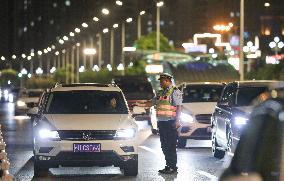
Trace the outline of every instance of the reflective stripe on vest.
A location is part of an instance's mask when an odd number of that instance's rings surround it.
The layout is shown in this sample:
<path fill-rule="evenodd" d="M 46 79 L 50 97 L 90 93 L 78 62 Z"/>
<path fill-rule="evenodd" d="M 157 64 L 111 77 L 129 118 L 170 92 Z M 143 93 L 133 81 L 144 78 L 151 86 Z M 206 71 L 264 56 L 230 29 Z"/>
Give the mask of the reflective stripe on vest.
<path fill-rule="evenodd" d="M 176 115 L 176 110 L 177 110 L 176 106 L 172 106 L 171 101 L 171 97 L 174 90 L 174 87 L 171 87 L 170 89 L 165 92 L 160 91 L 158 94 L 159 98 L 157 102 L 157 116 L 158 118 L 175 119 Z"/>

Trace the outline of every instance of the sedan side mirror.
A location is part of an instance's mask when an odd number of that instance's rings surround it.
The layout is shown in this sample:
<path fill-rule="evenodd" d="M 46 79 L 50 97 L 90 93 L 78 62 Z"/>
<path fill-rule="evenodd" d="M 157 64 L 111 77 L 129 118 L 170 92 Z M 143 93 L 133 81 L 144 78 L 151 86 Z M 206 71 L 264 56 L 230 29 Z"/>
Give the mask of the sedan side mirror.
<path fill-rule="evenodd" d="M 29 116 L 33 116 L 37 115 L 39 111 L 38 107 L 34 107 L 32 108 L 27 111 L 27 115 Z"/>

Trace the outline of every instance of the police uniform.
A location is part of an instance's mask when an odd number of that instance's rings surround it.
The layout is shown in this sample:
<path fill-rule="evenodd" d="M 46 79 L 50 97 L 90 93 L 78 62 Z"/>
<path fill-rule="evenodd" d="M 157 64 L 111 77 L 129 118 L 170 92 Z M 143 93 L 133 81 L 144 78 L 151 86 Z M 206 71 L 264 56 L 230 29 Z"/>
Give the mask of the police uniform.
<path fill-rule="evenodd" d="M 182 105 L 182 92 L 174 86 L 171 86 L 167 88 L 158 91 L 156 103 L 158 124 L 161 146 L 163 152 L 165 156 L 166 164 L 167 165 L 164 170 L 159 170 L 160 173 L 170 173 L 178 171 L 176 165 L 177 163 L 177 156 L 176 152 L 177 138 L 178 135 L 175 123 L 176 119 L 176 114 L 177 106 Z M 168 74 L 161 74 L 159 78 L 170 78 L 171 80 L 172 76 Z"/>

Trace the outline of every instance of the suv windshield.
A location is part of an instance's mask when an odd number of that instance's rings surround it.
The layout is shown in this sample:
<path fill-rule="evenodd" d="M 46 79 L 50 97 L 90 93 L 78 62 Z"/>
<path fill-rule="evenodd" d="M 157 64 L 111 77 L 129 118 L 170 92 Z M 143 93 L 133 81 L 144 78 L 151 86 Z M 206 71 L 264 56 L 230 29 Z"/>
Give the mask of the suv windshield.
<path fill-rule="evenodd" d="M 268 88 L 266 87 L 242 87 L 244 88 L 239 88 L 237 92 L 237 100 L 236 102 L 237 106 L 248 106 L 253 105 L 255 101 L 257 101 L 260 96 L 268 91 Z"/>
<path fill-rule="evenodd" d="M 128 110 L 125 103 L 124 99 L 121 93 L 116 91 L 107 91 L 89 90 L 85 91 L 79 90 L 81 91 L 75 91 L 55 92 L 51 93 L 48 99 L 46 108 L 44 113 L 51 114 L 128 114 Z"/>
<path fill-rule="evenodd" d="M 222 85 L 218 86 L 219 85 L 189 85 L 184 88 L 183 91 L 183 103 L 202 102 L 216 102 L 218 101 L 222 91 L 223 87 Z"/>
<path fill-rule="evenodd" d="M 127 82 L 127 80 L 124 82 L 117 82 L 117 84 L 121 89 L 125 95 L 125 96 L 127 100 L 131 100 L 135 99 L 140 100 L 152 99 L 154 96 L 152 87 L 150 83 L 151 82 L 143 82 L 139 81 L 135 82 L 133 81 Z"/>

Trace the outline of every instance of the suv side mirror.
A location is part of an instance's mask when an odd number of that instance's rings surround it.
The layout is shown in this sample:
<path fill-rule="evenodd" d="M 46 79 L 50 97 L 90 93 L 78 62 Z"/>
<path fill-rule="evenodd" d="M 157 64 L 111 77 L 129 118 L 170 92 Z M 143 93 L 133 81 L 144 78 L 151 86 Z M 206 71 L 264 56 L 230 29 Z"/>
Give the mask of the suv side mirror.
<path fill-rule="evenodd" d="M 32 108 L 27 111 L 27 115 L 29 116 L 33 116 L 37 115 L 39 111 L 38 107 L 34 107 Z"/>

